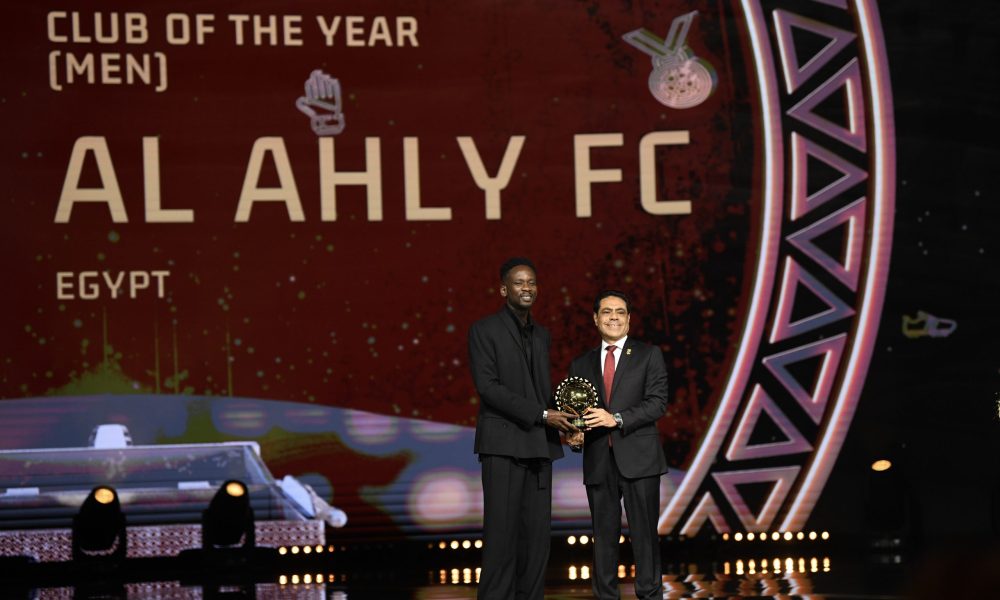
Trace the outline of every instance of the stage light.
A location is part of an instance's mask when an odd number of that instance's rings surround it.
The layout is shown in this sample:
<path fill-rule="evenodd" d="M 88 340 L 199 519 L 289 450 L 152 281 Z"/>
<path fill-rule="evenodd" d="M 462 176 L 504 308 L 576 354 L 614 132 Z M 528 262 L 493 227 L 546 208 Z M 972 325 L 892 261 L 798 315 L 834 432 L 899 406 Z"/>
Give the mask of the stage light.
<path fill-rule="evenodd" d="M 738 532 L 734 534 L 734 540 L 738 542 L 742 541 L 743 537 L 743 536 L 742 532 Z"/>
<path fill-rule="evenodd" d="M 78 513 L 73 517 L 72 528 L 72 556 L 75 561 L 106 561 L 115 562 L 125 559 L 127 537 L 124 517 L 118 496 L 114 489 L 106 486 L 98 486 L 93 489 L 82 504 Z"/>
<path fill-rule="evenodd" d="M 810 531 L 812 532 L 809 532 L 808 536 L 810 540 L 815 540 L 817 537 L 817 535 L 815 531 Z"/>
<path fill-rule="evenodd" d="M 288 551 L 286 547 L 282 546 L 283 547 L 279 547 L 278 551 L 280 555 L 286 555 Z"/>
<path fill-rule="evenodd" d="M 224 484 L 225 493 L 232 497 L 237 498 L 244 496 L 246 493 L 246 487 L 241 482 L 233 480 Z"/>
<path fill-rule="evenodd" d="M 620 535 L 619 544 L 624 544 L 625 540 L 625 539 L 624 535 Z"/>
<path fill-rule="evenodd" d="M 755 539 L 755 535 L 754 532 L 748 532 L 746 535 L 746 539 L 749 541 L 753 541 Z"/>
<path fill-rule="evenodd" d="M 584 535 L 579 536 L 579 541 L 581 545 L 585 545 L 587 544 L 589 540 L 588 536 Z"/>
<path fill-rule="evenodd" d="M 895 462 L 885 458 L 873 462 L 868 473 L 867 497 L 865 503 L 865 529 L 872 537 L 873 542 L 895 538 L 904 538 L 913 524 L 913 506 L 904 471 L 901 467 L 900 454 L 894 454 Z"/>
<path fill-rule="evenodd" d="M 830 535 L 828 532 L 824 531 L 820 534 L 821 539 L 823 540 L 827 540 L 829 539 Z"/>
<path fill-rule="evenodd" d="M 211 501 L 208 508 L 202 514 L 202 540 L 204 549 L 243 548 L 253 548 L 255 544 L 255 534 L 254 517 L 247 488 L 242 482 L 231 480 L 224 483 Z M 297 553 L 298 547 L 293 545 L 292 554 Z"/>
<path fill-rule="evenodd" d="M 803 532 L 800 531 L 796 533 L 796 539 L 800 541 L 804 539 L 805 536 Z"/>
<path fill-rule="evenodd" d="M 95 500 L 101 504 L 111 504 L 115 500 L 116 494 L 112 489 L 105 487 L 98 487 L 93 492 Z"/>
<path fill-rule="evenodd" d="M 471 547 L 471 543 L 470 540 L 463 540 L 462 544 L 462 548 L 464 549 L 468 549 Z"/>
<path fill-rule="evenodd" d="M 892 466 L 891 461 L 884 459 L 880 459 L 873 462 L 871 466 L 872 471 L 881 472 L 889 470 Z"/>
<path fill-rule="evenodd" d="M 729 539 L 729 534 L 727 533 L 723 533 L 722 536 L 722 540 L 724 541 L 728 541 Z"/>
<path fill-rule="evenodd" d="M 480 540 L 476 540 L 474 544 L 474 547 L 477 549 L 481 549 L 483 545 L 482 541 Z"/>
<path fill-rule="evenodd" d="M 791 541 L 793 538 L 793 534 L 790 532 L 785 532 L 783 538 L 787 541 Z"/>
<path fill-rule="evenodd" d="M 576 543 L 576 537 L 572 535 L 569 535 L 567 539 L 567 543 L 570 545 L 575 545 Z"/>
<path fill-rule="evenodd" d="M 780 536 L 781 535 L 777 532 L 773 532 L 771 538 L 771 539 L 775 541 L 779 540 Z"/>

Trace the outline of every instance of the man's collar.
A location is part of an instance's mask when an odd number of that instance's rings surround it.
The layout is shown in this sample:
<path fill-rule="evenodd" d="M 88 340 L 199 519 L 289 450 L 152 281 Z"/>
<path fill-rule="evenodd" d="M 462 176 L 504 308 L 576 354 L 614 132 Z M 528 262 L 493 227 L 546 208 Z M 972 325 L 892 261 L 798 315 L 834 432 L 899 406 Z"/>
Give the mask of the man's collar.
<path fill-rule="evenodd" d="M 533 323 L 530 311 L 526 311 L 526 320 L 522 323 L 518 315 L 509 304 L 505 303 L 504 306 L 508 314 L 514 321 L 518 328 L 533 328 Z"/>
<path fill-rule="evenodd" d="M 628 336 L 627 335 L 614 342 L 613 343 L 617 349 L 623 348 L 627 340 Z M 602 355 L 606 351 L 607 347 L 612 344 L 602 339 L 601 346 Z"/>

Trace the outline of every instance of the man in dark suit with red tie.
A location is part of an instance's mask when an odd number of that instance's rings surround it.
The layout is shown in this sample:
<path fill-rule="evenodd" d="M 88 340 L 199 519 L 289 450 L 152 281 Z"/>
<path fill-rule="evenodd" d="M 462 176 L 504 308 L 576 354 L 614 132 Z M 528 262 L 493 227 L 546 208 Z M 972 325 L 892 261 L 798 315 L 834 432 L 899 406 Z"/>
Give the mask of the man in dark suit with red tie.
<path fill-rule="evenodd" d="M 527 258 L 511 258 L 500 267 L 500 294 L 506 301 L 500 311 L 472 324 L 468 336 L 471 373 L 481 401 L 478 416 L 474 449 L 481 463 L 484 502 L 482 567 L 477 598 L 503 600 L 543 600 L 544 578 L 550 547 L 552 461 L 563 456 L 558 431 L 569 432 L 579 431 L 568 420 L 574 416 L 559 411 L 549 405 L 551 394 L 549 354 L 550 338 L 548 331 L 531 318 L 530 309 L 538 296 L 535 266 Z"/>
<path fill-rule="evenodd" d="M 572 362 L 568 375 L 586 378 L 597 388 L 601 406 L 586 411 L 586 432 L 570 438 L 571 444 L 578 444 L 583 436 L 583 468 L 595 539 L 592 586 L 595 597 L 602 600 L 619 598 L 618 581 L 619 539 L 621 535 L 621 504 L 623 499 L 636 567 L 635 588 L 637 597 L 643 599 L 662 598 L 661 564 L 658 533 L 660 476 L 668 470 L 655 422 L 665 413 L 667 401 L 667 375 L 662 353 L 659 348 L 628 337 L 631 306 L 625 294 L 618 291 L 606 291 L 599 294 L 594 303 L 594 320 L 602 339 L 601 346 L 588 351 Z"/>

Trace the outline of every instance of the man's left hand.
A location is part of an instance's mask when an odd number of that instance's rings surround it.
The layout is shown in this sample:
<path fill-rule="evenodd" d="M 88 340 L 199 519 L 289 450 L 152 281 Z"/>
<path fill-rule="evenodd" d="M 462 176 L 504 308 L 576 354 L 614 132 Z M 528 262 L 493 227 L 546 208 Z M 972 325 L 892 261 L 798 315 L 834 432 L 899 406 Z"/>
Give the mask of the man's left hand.
<path fill-rule="evenodd" d="M 589 408 L 584 414 L 584 419 L 588 429 L 599 427 L 604 427 L 613 428 L 617 427 L 617 422 L 611 414 L 602 408 Z"/>
<path fill-rule="evenodd" d="M 545 426 L 553 427 L 564 433 L 575 433 L 580 430 L 572 424 L 572 419 L 576 418 L 576 415 L 555 410 L 549 409 L 546 414 Z"/>

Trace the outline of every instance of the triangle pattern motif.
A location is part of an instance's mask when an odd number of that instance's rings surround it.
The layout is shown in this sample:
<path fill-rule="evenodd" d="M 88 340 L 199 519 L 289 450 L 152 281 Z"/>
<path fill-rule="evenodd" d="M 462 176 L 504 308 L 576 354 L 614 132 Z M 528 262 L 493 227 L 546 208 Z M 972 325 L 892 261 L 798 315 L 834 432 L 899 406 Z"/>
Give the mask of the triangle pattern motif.
<path fill-rule="evenodd" d="M 857 38 L 855 34 L 812 19 L 782 10 L 775 10 L 773 15 L 783 73 L 788 94 L 792 94 L 807 80 L 825 65 L 839 52 Z M 829 40 L 822 49 L 803 62 L 803 57 L 799 56 L 793 40 L 793 29 L 806 30 Z"/>
<path fill-rule="evenodd" d="M 855 314 L 854 309 L 842 300 L 815 277 L 802 268 L 792 257 L 786 257 L 775 320 L 771 331 L 770 342 L 775 343 L 807 332 Z M 794 304 L 803 285 L 826 305 L 827 309 L 791 323 Z"/>
<path fill-rule="evenodd" d="M 800 465 L 784 467 L 713 473 L 713 477 L 747 532 L 757 532 L 769 530 L 779 509 L 789 492 L 800 470 Z M 737 488 L 738 485 L 752 483 L 768 483 L 774 483 L 759 513 L 754 516 Z"/>
<path fill-rule="evenodd" d="M 812 446 L 798 430 L 785 414 L 761 387 L 757 383 L 738 425 L 732 441 L 726 452 L 726 460 L 733 461 L 808 452 L 812 451 Z M 786 437 L 786 441 L 749 445 L 749 441 L 762 412 L 770 418 Z"/>
<path fill-rule="evenodd" d="M 711 522 L 717 533 L 726 533 L 730 532 L 730 528 L 716 503 L 709 492 L 706 492 L 696 506 L 680 533 L 687 536 L 692 537 L 698 533 L 704 524 L 706 520 Z"/>
<path fill-rule="evenodd" d="M 863 90 L 858 59 L 854 58 L 846 65 L 816 89 L 787 111 L 788 115 L 843 143 L 852 147 L 861 152 L 866 152 L 867 148 L 865 112 Z M 847 113 L 847 123 L 841 124 L 835 123 L 815 113 L 815 108 L 841 89 L 844 90 Z"/>
<path fill-rule="evenodd" d="M 867 199 L 863 197 L 811 225 L 787 237 L 787 241 L 823 268 L 852 291 L 856 291 L 860 275 L 866 220 Z M 814 239 L 840 226 L 845 227 L 845 241 L 846 251 L 843 259 L 832 257 L 813 243 Z"/>
<path fill-rule="evenodd" d="M 766 357 L 762 361 L 765 367 L 777 378 L 782 385 L 802 407 L 814 422 L 818 424 L 822 418 L 838 371 L 847 337 L 845 333 Z M 819 370 L 812 390 L 806 390 L 793 376 L 788 369 L 788 365 L 812 358 L 822 356 L 822 365 Z"/>
<path fill-rule="evenodd" d="M 792 169 L 790 217 L 792 221 L 796 220 L 845 191 L 866 180 L 868 176 L 867 172 L 816 143 L 794 132 L 791 135 L 791 165 Z M 811 194 L 808 193 L 809 165 L 810 157 L 819 161 L 842 174 L 839 178 Z"/>

